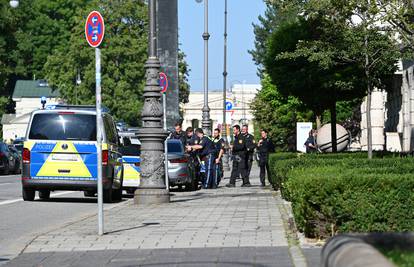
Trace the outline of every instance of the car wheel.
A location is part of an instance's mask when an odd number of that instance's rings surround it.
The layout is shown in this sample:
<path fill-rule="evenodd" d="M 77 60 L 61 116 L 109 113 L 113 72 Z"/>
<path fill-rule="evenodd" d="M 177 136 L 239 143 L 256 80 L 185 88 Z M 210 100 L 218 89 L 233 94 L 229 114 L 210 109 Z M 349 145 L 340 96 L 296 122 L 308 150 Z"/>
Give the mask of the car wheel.
<path fill-rule="evenodd" d="M 31 189 L 22 188 L 22 192 L 23 200 L 26 201 L 33 201 L 35 197 L 35 190 Z"/>
<path fill-rule="evenodd" d="M 136 189 L 132 188 L 134 189 L 126 189 L 127 194 L 132 194 L 133 195 L 134 194 Z"/>
<path fill-rule="evenodd" d="M 8 161 L 6 164 L 5 162 L 3 173 L 4 175 L 8 175 L 10 171 L 9 168 L 10 167 Z"/>
<path fill-rule="evenodd" d="M 93 191 L 84 191 L 84 196 L 87 197 L 95 197 L 95 192 Z"/>
<path fill-rule="evenodd" d="M 198 184 L 196 180 L 192 180 L 192 181 L 185 185 L 185 190 L 188 191 L 196 191 L 198 186 Z"/>
<path fill-rule="evenodd" d="M 103 192 L 103 202 L 106 203 L 112 203 L 113 201 L 113 193 L 112 184 L 109 189 L 104 189 Z"/>
<path fill-rule="evenodd" d="M 50 197 L 50 190 L 40 190 L 39 193 L 39 198 L 45 200 L 49 199 Z"/>
<path fill-rule="evenodd" d="M 122 199 L 122 188 L 118 188 L 120 189 L 113 189 L 113 200 L 117 201 L 121 201 Z"/>

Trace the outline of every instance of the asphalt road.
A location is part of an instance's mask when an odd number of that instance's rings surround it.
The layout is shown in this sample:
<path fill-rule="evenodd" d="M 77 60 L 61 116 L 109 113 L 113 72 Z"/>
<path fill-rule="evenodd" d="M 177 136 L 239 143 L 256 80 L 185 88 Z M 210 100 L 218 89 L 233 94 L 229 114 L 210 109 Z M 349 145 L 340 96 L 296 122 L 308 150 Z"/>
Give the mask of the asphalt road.
<path fill-rule="evenodd" d="M 37 198 L 32 202 L 26 202 L 22 200 L 21 193 L 21 188 L 20 175 L 9 175 L 7 176 L 0 176 L 0 264 L 19 254 L 24 247 L 37 235 L 57 228 L 65 224 L 96 214 L 97 210 L 97 202 L 96 198 L 87 198 L 83 196 L 83 192 L 76 192 L 62 191 L 52 192 L 50 200 L 44 201 Z"/>

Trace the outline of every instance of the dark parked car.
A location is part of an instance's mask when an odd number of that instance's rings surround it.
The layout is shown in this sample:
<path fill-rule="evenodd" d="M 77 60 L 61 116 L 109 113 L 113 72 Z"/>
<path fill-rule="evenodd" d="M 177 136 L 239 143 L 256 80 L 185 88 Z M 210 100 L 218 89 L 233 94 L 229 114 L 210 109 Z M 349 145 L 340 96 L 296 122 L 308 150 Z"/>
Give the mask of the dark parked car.
<path fill-rule="evenodd" d="M 16 151 L 11 151 L 8 145 L 2 142 L 0 142 L 0 170 L 2 173 L 7 175 L 11 171 L 14 173 L 19 173 L 20 169 L 20 157 Z"/>

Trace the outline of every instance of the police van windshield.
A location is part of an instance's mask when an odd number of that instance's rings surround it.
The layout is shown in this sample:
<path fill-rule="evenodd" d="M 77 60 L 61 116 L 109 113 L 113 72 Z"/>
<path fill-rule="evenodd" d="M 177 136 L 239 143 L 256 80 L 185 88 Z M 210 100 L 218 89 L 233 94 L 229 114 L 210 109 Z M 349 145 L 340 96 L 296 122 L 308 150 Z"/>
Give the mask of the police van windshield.
<path fill-rule="evenodd" d="M 29 134 L 29 139 L 52 140 L 73 140 L 92 141 L 96 141 L 96 116 L 87 114 L 71 114 L 50 113 L 46 114 L 35 114 L 33 118 Z"/>

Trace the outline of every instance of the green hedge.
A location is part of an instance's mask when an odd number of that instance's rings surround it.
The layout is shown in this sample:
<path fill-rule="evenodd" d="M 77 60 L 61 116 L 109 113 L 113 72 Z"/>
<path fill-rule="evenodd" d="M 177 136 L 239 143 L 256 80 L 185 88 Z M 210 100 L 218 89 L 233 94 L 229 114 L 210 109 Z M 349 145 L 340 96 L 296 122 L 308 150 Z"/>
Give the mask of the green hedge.
<path fill-rule="evenodd" d="M 307 237 L 328 237 L 333 232 L 414 231 L 414 158 L 399 158 L 392 154 L 382 154 L 371 160 L 366 160 L 366 153 L 322 154 L 306 155 L 286 154 L 282 155 L 275 154 L 270 157 L 271 179 L 274 187 L 280 189 L 284 198 L 292 201 L 293 210 L 298 227 Z"/>

